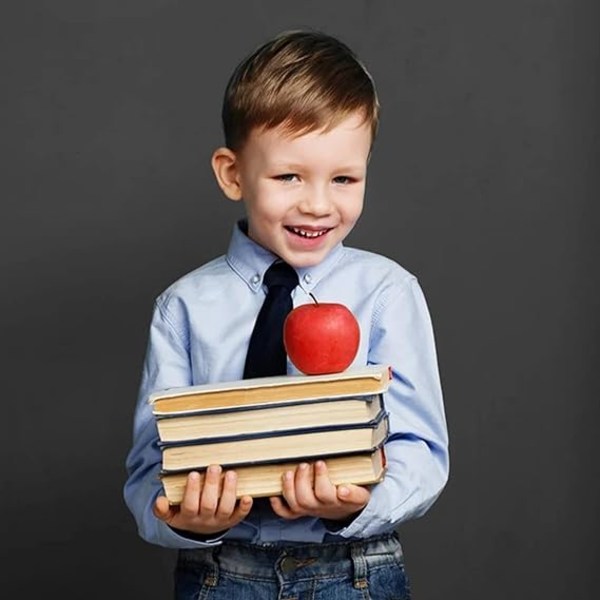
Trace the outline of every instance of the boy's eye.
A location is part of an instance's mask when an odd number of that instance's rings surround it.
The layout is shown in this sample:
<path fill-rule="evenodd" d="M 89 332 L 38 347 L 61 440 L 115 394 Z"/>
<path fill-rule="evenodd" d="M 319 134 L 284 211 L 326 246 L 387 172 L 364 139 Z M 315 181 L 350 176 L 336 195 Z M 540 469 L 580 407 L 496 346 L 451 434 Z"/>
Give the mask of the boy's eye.
<path fill-rule="evenodd" d="M 333 183 L 341 184 L 345 185 L 353 182 L 353 178 L 346 176 L 338 176 L 333 179 Z"/>
<path fill-rule="evenodd" d="M 283 174 L 275 176 L 275 179 L 280 181 L 289 182 L 295 181 L 298 177 L 296 174 L 290 173 L 286 173 L 288 174 Z"/>

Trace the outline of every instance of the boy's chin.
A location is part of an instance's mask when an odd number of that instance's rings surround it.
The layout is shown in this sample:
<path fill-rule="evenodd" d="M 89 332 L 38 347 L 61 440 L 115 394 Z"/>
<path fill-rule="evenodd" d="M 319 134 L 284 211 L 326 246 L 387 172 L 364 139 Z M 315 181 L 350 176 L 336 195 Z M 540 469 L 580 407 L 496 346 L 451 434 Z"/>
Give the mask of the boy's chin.
<path fill-rule="evenodd" d="M 283 253 L 283 256 L 279 255 L 281 259 L 291 266 L 297 269 L 315 267 L 324 260 L 328 253 L 327 252 L 304 256 L 294 253 Z"/>

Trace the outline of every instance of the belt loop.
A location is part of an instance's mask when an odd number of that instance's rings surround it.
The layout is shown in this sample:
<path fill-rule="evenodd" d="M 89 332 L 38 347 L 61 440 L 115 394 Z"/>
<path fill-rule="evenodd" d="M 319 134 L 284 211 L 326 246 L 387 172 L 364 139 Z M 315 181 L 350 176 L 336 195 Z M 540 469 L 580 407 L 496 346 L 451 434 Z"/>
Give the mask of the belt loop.
<path fill-rule="evenodd" d="M 364 552 L 364 546 L 361 542 L 357 543 L 351 544 L 351 557 L 353 565 L 353 586 L 357 589 L 364 589 L 368 587 L 367 576 L 367 564 Z"/>

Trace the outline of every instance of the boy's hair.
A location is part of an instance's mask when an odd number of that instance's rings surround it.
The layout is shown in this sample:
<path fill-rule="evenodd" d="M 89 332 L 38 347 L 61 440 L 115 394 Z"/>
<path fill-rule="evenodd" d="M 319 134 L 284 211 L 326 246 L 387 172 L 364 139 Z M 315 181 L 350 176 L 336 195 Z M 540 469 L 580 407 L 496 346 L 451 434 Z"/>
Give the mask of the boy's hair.
<path fill-rule="evenodd" d="M 373 141 L 377 131 L 379 115 L 379 103 L 372 78 L 358 58 L 344 43 L 324 33 L 308 31 L 288 31 L 281 34 L 258 48 L 240 63 L 233 73 L 226 88 L 222 111 L 222 117 L 226 146 L 235 151 L 240 150 L 254 128 L 270 129 L 281 125 L 292 134 L 301 134 L 316 130 L 332 128 L 354 111 L 362 112 L 366 123 L 370 124 Z"/>

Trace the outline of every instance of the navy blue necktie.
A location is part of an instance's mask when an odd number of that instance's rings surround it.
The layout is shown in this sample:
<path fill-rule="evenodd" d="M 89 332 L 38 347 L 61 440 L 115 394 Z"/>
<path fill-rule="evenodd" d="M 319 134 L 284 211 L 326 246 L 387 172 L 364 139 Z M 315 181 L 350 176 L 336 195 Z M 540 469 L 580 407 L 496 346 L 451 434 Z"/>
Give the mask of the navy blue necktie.
<path fill-rule="evenodd" d="M 275 262 L 267 270 L 264 277 L 264 282 L 268 289 L 268 293 L 259 313 L 250 340 L 243 379 L 287 374 L 287 358 L 283 342 L 283 325 L 286 317 L 293 307 L 291 293 L 298 283 L 298 277 L 294 269 L 285 262 Z"/>

